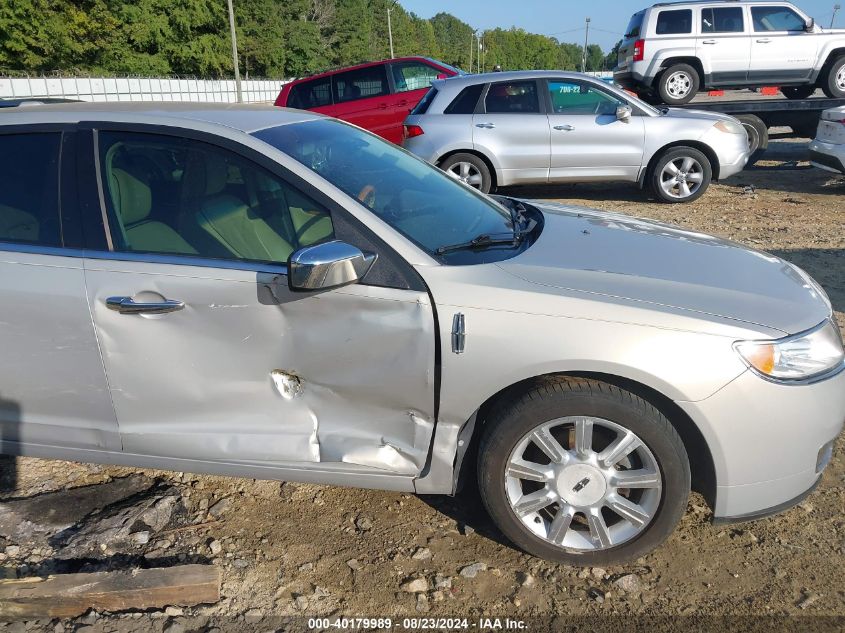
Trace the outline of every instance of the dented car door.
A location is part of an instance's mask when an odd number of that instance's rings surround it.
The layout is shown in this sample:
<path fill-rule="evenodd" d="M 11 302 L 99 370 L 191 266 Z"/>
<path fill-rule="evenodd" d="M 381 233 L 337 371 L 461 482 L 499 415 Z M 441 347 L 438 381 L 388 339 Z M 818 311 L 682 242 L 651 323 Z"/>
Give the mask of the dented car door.
<path fill-rule="evenodd" d="M 337 215 L 268 170 L 237 153 L 208 143 L 155 134 L 99 132 L 96 139 L 102 207 L 111 245 L 102 252 L 90 252 L 85 261 L 86 284 L 125 452 L 166 458 L 304 468 L 333 464 L 334 468 L 412 476 L 420 473 L 427 454 L 434 421 L 434 316 L 426 290 L 363 283 L 323 292 L 294 292 L 288 288 L 286 258 L 298 248 L 336 237 L 340 230 Z"/>

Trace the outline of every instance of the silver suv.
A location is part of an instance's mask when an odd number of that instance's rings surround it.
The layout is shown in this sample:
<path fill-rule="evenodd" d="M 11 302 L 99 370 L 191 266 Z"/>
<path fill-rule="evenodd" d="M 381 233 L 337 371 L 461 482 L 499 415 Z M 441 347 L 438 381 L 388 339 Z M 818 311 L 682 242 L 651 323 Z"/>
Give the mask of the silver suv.
<path fill-rule="evenodd" d="M 646 100 L 674 105 L 688 103 L 700 89 L 778 85 L 788 99 L 808 98 L 819 86 L 829 97 L 845 98 L 845 30 L 823 30 L 813 19 L 789 2 L 710 0 L 711 1 L 658 3 L 633 15 L 620 46 L 614 81 L 636 92 Z"/>
<path fill-rule="evenodd" d="M 691 202 L 703 194 L 712 180 L 724 179 L 742 170 L 749 158 L 748 138 L 741 123 L 729 116 L 715 113 L 654 108 L 619 89 L 587 75 L 561 71 L 528 71 L 463 76 L 434 81 L 430 90 L 406 120 L 404 147 L 484 193 L 505 185 L 599 181 L 626 181 L 649 187 L 657 199 L 667 202 Z"/>

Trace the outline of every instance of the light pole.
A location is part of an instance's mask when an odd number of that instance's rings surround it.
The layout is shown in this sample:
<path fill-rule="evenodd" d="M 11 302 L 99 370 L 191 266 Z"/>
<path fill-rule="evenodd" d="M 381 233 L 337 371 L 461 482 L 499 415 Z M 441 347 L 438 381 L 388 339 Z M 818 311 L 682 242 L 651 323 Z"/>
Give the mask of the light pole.
<path fill-rule="evenodd" d="M 833 14 L 831 18 L 830 27 L 828 28 L 833 29 L 835 17 L 836 17 L 836 13 L 841 9 L 841 5 L 839 4 L 835 4 L 833 8 Z"/>
<path fill-rule="evenodd" d="M 394 57 L 393 41 L 392 36 L 391 11 L 395 8 L 392 6 L 387 8 L 388 27 L 389 35 L 390 58 L 393 59 Z"/>
<path fill-rule="evenodd" d="M 471 32 L 470 50 L 469 65 L 469 72 L 472 73 L 473 69 L 473 52 L 475 44 L 475 37 L 474 32 Z"/>
<path fill-rule="evenodd" d="M 237 96 L 237 100 L 239 103 L 243 101 L 238 61 L 237 46 L 235 20 L 232 0 L 228 0 L 228 7 L 229 21 L 231 36 L 233 61 Z"/>
<path fill-rule="evenodd" d="M 590 21 L 591 21 L 590 17 L 586 17 L 586 26 L 584 47 L 583 51 L 582 60 L 582 72 L 586 72 L 587 55 L 587 51 L 589 31 Z"/>

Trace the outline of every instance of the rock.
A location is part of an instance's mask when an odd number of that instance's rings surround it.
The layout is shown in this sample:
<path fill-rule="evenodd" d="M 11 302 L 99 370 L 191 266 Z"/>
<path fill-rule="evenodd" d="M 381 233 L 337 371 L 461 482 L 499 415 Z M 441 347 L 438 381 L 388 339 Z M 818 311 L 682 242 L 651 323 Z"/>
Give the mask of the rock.
<path fill-rule="evenodd" d="M 150 539 L 150 531 L 141 531 L 130 534 L 130 540 L 137 545 L 144 545 L 148 543 Z"/>
<path fill-rule="evenodd" d="M 595 567 L 590 570 L 591 575 L 594 579 L 599 580 L 603 579 L 606 574 L 606 570 L 599 567 Z"/>
<path fill-rule="evenodd" d="M 330 592 L 324 588 L 319 586 L 315 586 L 313 595 L 317 598 L 324 598 L 329 596 Z"/>
<path fill-rule="evenodd" d="M 308 600 L 305 596 L 299 595 L 294 598 L 295 608 L 301 611 L 303 611 L 307 608 L 308 604 Z"/>
<path fill-rule="evenodd" d="M 426 578 L 415 578 L 407 581 L 400 585 L 400 590 L 409 593 L 419 593 L 428 591 L 429 584 Z"/>
<path fill-rule="evenodd" d="M 249 562 L 244 559 L 238 558 L 233 561 L 233 565 L 234 567 L 239 569 L 243 569 L 249 566 L 250 564 Z"/>
<path fill-rule="evenodd" d="M 432 554 L 430 549 L 426 547 L 419 547 L 414 553 L 411 558 L 415 560 L 428 560 L 432 558 Z"/>
<path fill-rule="evenodd" d="M 475 578 L 479 572 L 487 570 L 487 565 L 482 562 L 477 562 L 463 567 L 460 571 L 461 576 L 468 578 Z"/>
<path fill-rule="evenodd" d="M 613 585 L 627 593 L 633 593 L 641 590 L 641 583 L 639 577 L 634 574 L 626 574 L 617 579 L 613 583 Z"/>
<path fill-rule="evenodd" d="M 181 608 L 173 606 L 169 606 L 165 608 L 164 614 L 168 616 L 174 617 L 183 615 L 183 611 Z"/>
<path fill-rule="evenodd" d="M 255 608 L 250 609 L 243 614 L 246 619 L 254 621 L 262 619 L 264 616 L 263 612 L 259 609 Z"/>
<path fill-rule="evenodd" d="M 437 591 L 432 592 L 431 596 L 433 601 L 436 602 L 440 602 L 444 601 L 446 596 L 445 595 L 444 591 L 439 590 L 435 590 Z"/>
<path fill-rule="evenodd" d="M 165 624 L 162 633 L 184 633 L 185 629 L 183 625 L 177 621 L 172 620 Z"/>
<path fill-rule="evenodd" d="M 605 598 L 605 593 L 601 590 L 595 587 L 590 587 L 587 592 L 587 597 L 599 603 L 603 603 Z"/>
<path fill-rule="evenodd" d="M 814 603 L 821 597 L 819 594 L 812 592 L 805 592 L 802 597 L 796 605 L 799 609 L 806 609 Z"/>
<path fill-rule="evenodd" d="M 468 525 L 464 524 L 460 524 L 458 529 L 461 534 L 465 536 L 470 536 L 475 533 L 475 529 Z"/>
<path fill-rule="evenodd" d="M 439 590 L 450 590 L 452 587 L 452 577 L 446 577 L 439 575 L 435 575 L 435 588 Z"/>
<path fill-rule="evenodd" d="M 417 595 L 416 610 L 419 612 L 426 612 L 430 609 L 429 605 L 428 598 L 425 593 L 419 593 Z"/>
<path fill-rule="evenodd" d="M 372 528 L 373 524 L 372 520 L 368 517 L 364 516 L 359 516 L 355 522 L 356 527 L 361 531 L 368 531 Z"/>
<path fill-rule="evenodd" d="M 517 598 L 513 598 L 512 602 L 515 607 L 520 607 L 521 605 L 521 601 Z"/>
<path fill-rule="evenodd" d="M 354 558 L 347 561 L 346 560 L 346 565 L 351 569 L 356 571 L 360 569 L 362 565 L 361 564 L 358 560 Z"/>
<path fill-rule="evenodd" d="M 17 558 L 20 554 L 21 548 L 16 545 L 10 545 L 5 548 L 5 553 L 8 557 L 13 559 Z"/>
<path fill-rule="evenodd" d="M 219 540 L 214 539 L 209 542 L 208 546 L 210 551 L 213 555 L 217 555 L 221 553 L 222 549 L 222 545 Z"/>
<path fill-rule="evenodd" d="M 517 576 L 519 582 L 522 587 L 531 588 L 536 584 L 536 580 L 534 576 L 526 572 L 520 572 Z"/>
<path fill-rule="evenodd" d="M 217 519 L 221 517 L 224 513 L 228 511 L 231 506 L 232 502 L 231 497 L 226 497 L 221 499 L 215 503 L 209 508 L 208 512 L 213 518 Z"/>
<path fill-rule="evenodd" d="M 303 564 L 298 567 L 298 571 L 303 572 L 308 572 L 313 570 L 314 566 L 313 562 L 308 562 Z"/>

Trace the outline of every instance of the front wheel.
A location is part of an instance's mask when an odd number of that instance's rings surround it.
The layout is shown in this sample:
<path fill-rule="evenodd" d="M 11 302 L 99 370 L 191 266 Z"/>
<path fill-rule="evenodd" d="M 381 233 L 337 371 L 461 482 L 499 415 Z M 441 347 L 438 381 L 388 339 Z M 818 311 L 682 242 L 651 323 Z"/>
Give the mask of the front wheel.
<path fill-rule="evenodd" d="M 438 166 L 450 176 L 484 193 L 489 193 L 492 187 L 492 179 L 490 171 L 484 160 L 474 154 L 464 153 L 458 153 L 449 157 Z"/>
<path fill-rule="evenodd" d="M 525 551 L 550 560 L 579 565 L 621 564 L 651 551 L 669 536 L 684 513 L 690 489 L 690 468 L 684 445 L 675 429 L 658 410 L 634 394 L 603 382 L 576 378 L 563 378 L 538 384 L 504 408 L 496 409 L 487 423 L 479 448 L 478 474 L 482 498 L 493 520 L 510 540 Z"/>
<path fill-rule="evenodd" d="M 822 83 L 822 88 L 827 97 L 834 98 L 845 98 L 845 55 L 837 59 L 831 64 L 826 77 Z"/>
<path fill-rule="evenodd" d="M 698 91 L 700 84 L 700 78 L 697 71 L 691 66 L 687 64 L 674 64 L 665 70 L 660 76 L 658 83 L 658 94 L 664 103 L 671 106 L 686 104 L 694 98 Z"/>
<path fill-rule="evenodd" d="M 700 151 L 691 147 L 675 147 L 667 150 L 659 157 L 651 169 L 648 176 L 650 188 L 654 196 L 660 201 L 670 203 L 680 203 L 691 202 L 703 195 L 712 180 L 712 169 L 708 158 Z"/>

